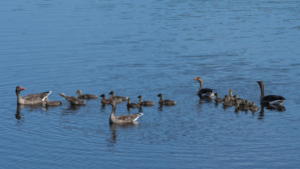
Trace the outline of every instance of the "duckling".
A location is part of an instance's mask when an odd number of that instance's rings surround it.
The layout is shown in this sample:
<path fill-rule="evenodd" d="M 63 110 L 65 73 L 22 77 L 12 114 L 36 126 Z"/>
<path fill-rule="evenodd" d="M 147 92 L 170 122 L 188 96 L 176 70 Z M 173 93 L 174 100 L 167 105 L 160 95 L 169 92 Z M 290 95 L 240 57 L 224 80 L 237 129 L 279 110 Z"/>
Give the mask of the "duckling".
<path fill-rule="evenodd" d="M 218 103 L 222 103 L 223 101 L 223 99 L 219 97 L 218 98 L 218 93 L 215 93 L 216 98 L 215 96 L 215 102 Z"/>
<path fill-rule="evenodd" d="M 83 94 L 83 91 L 81 90 L 77 90 L 76 93 L 78 96 L 76 96 L 80 99 L 98 99 L 98 96 L 91 94 Z"/>
<path fill-rule="evenodd" d="M 142 97 L 140 94 L 138 97 L 139 100 L 139 104 L 142 106 L 154 106 L 154 102 L 150 101 L 144 101 L 143 102 Z"/>
<path fill-rule="evenodd" d="M 132 103 L 130 102 L 130 98 L 128 98 L 127 101 L 127 107 L 128 109 L 133 108 L 139 108 L 142 106 L 140 104 L 136 103 Z"/>
<path fill-rule="evenodd" d="M 112 90 L 109 94 L 111 95 L 110 100 L 115 100 L 117 104 L 128 100 L 128 97 L 120 96 L 115 96 L 114 90 L 113 92 Z"/>
<path fill-rule="evenodd" d="M 75 106 L 78 105 L 85 105 L 85 102 L 83 100 L 76 98 L 78 97 L 71 96 L 67 96 L 63 93 L 58 94 L 63 97 L 68 101 L 69 101 L 70 104 Z"/>
<path fill-rule="evenodd" d="M 163 100 L 163 96 L 160 92 L 157 96 L 160 98 L 159 103 L 161 105 L 171 106 L 176 105 L 176 102 L 172 100 Z"/>
<path fill-rule="evenodd" d="M 105 94 L 101 94 L 100 97 L 102 98 L 101 101 L 102 106 L 104 106 L 108 104 L 111 104 L 111 100 L 110 99 L 106 99 L 106 98 Z"/>

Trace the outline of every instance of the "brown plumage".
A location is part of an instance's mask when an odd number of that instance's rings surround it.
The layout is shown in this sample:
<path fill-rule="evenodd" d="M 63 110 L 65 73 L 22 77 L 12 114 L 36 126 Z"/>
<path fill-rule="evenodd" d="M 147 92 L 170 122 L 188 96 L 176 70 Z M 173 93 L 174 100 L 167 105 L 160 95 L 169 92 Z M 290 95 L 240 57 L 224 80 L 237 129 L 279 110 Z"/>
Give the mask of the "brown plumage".
<path fill-rule="evenodd" d="M 172 100 L 165 100 L 164 101 L 163 96 L 160 92 L 157 96 L 160 98 L 159 103 L 161 105 L 171 106 L 176 105 L 176 102 Z"/>
<path fill-rule="evenodd" d="M 81 90 L 77 90 L 76 93 L 78 98 L 81 99 L 88 99 L 86 100 L 93 99 L 98 99 L 98 96 L 91 94 L 83 94 L 83 91 Z"/>
<path fill-rule="evenodd" d="M 133 108 L 139 108 L 142 106 L 140 104 L 136 103 L 131 103 L 130 98 L 128 98 L 127 101 L 127 107 L 128 109 Z"/>
<path fill-rule="evenodd" d="M 60 93 L 59 95 L 66 99 L 71 105 L 85 105 L 85 104 L 84 100 L 78 99 L 77 97 L 71 96 L 67 96 L 63 93 Z"/>
<path fill-rule="evenodd" d="M 140 95 L 139 97 L 138 95 L 139 103 L 141 106 L 154 106 L 154 102 L 150 101 L 143 101 L 143 97 Z"/>
<path fill-rule="evenodd" d="M 106 99 L 106 98 L 105 94 L 101 94 L 100 96 L 102 99 L 101 100 L 101 104 L 104 106 L 108 104 L 111 104 L 111 100 L 110 99 Z"/>
<path fill-rule="evenodd" d="M 25 88 L 18 86 L 17 86 L 15 91 L 16 93 L 17 99 L 17 103 L 23 105 L 40 105 L 44 104 L 45 100 L 46 102 L 49 96 L 52 92 L 53 91 L 49 91 L 41 93 L 35 94 L 31 94 L 26 96 L 22 96 L 20 95 L 21 91 L 25 90 Z"/>
<path fill-rule="evenodd" d="M 115 115 L 116 113 L 116 103 L 117 105 L 116 101 L 113 101 L 111 105 L 112 105 L 112 110 L 109 120 L 110 124 L 132 124 L 136 123 L 139 118 L 144 114 L 142 113 L 131 114 L 129 115 L 119 116 Z"/>

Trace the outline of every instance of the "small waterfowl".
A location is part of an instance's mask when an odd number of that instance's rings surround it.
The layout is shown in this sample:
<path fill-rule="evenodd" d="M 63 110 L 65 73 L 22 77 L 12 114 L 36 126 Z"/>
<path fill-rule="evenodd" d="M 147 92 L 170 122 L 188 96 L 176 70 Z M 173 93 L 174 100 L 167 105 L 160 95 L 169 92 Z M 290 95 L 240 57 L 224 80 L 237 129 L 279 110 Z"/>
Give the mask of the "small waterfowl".
<path fill-rule="evenodd" d="M 60 101 L 51 101 L 47 100 L 46 102 L 45 100 L 45 106 L 52 107 L 58 106 L 62 105 L 62 102 Z"/>
<path fill-rule="evenodd" d="M 98 96 L 91 94 L 83 94 L 83 91 L 81 90 L 77 90 L 76 93 L 78 98 L 81 99 L 98 99 Z"/>
<path fill-rule="evenodd" d="M 111 94 L 110 99 L 112 102 L 113 100 L 117 102 L 115 103 L 119 103 L 124 102 L 128 100 L 128 97 L 120 96 L 115 96 L 114 90 L 113 92 L 112 90 L 109 94 L 110 96 Z"/>
<path fill-rule="evenodd" d="M 49 96 L 52 92 L 53 91 L 49 91 L 41 93 L 35 94 L 31 94 L 26 96 L 22 96 L 20 95 L 21 91 L 25 90 L 26 89 L 20 86 L 17 86 L 15 92 L 16 92 L 17 100 L 17 104 L 26 105 L 40 105 L 44 104 L 45 100 L 46 102 Z"/>
<path fill-rule="evenodd" d="M 139 108 L 142 106 L 140 104 L 136 103 L 131 103 L 130 98 L 128 98 L 127 101 L 127 107 L 128 109 L 133 108 Z"/>
<path fill-rule="evenodd" d="M 133 124 L 137 123 L 137 121 L 143 114 L 144 113 L 129 114 L 131 115 L 117 116 L 116 113 L 116 104 L 117 104 L 115 100 L 113 100 L 111 104 L 112 106 L 112 110 L 109 120 L 110 124 L 121 124 L 119 125 L 126 124 Z"/>
<path fill-rule="evenodd" d="M 106 98 L 105 94 L 101 94 L 100 96 L 102 99 L 101 98 L 101 103 L 103 106 L 109 104 L 111 104 L 111 100 L 110 99 L 106 99 Z"/>
<path fill-rule="evenodd" d="M 215 100 L 214 98 L 215 102 L 215 103 L 219 104 L 217 103 L 221 103 L 225 100 L 222 98 L 218 97 L 218 93 L 215 93 Z"/>
<path fill-rule="evenodd" d="M 78 99 L 77 97 L 71 96 L 67 96 L 63 93 L 60 93 L 59 95 L 66 99 L 70 104 L 74 106 L 85 105 L 85 104 L 84 100 Z"/>
<path fill-rule="evenodd" d="M 160 92 L 157 96 L 160 98 L 159 103 L 161 105 L 171 106 L 176 105 L 176 102 L 172 100 L 163 100 L 163 96 Z"/>
<path fill-rule="evenodd" d="M 265 96 L 264 93 L 264 82 L 262 81 L 257 81 L 258 84 L 260 88 L 261 94 L 260 100 L 261 104 L 263 104 L 267 106 L 282 106 L 285 100 L 286 100 L 283 96 L 275 95 L 269 95 Z"/>
<path fill-rule="evenodd" d="M 213 89 L 207 88 L 203 88 L 203 84 L 204 82 L 202 78 L 201 77 L 197 77 L 193 79 L 197 81 L 200 83 L 200 88 L 197 94 L 200 98 L 206 98 L 211 99 L 215 97 L 215 93 Z"/>
<path fill-rule="evenodd" d="M 143 101 L 143 97 L 140 95 L 138 96 L 139 102 L 139 104 L 142 106 L 154 106 L 154 102 L 150 101 Z"/>

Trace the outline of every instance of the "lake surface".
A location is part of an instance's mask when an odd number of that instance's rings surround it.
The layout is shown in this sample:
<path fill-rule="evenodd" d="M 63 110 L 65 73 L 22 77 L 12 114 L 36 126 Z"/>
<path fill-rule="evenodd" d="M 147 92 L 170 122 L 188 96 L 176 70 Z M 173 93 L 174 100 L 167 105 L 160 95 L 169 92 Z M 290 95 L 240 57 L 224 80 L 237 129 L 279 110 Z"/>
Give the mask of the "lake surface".
<path fill-rule="evenodd" d="M 300 1 L 290 0 L 236 0 L 168 0 L 130 1 L 118 0 L 114 1 L 102 0 L 16 0 L 0 2 L 0 99 L 1 103 L 0 110 L 0 168 L 18 169 L 89 168 L 136 168 L 141 169 L 160 168 L 209 169 L 232 168 L 236 169 L 299 168 L 300 162 L 300 97 L 299 93 L 300 81 Z M 98 101 L 89 101 L 85 107 L 73 110 L 64 100 L 63 106 L 49 109 L 24 107 L 17 109 L 15 91 L 17 84 L 27 88 L 22 95 L 52 90 L 51 100 L 63 100 L 57 93 L 63 92 L 69 95 L 75 95 L 75 90 L 80 89 L 87 93 L 102 94 L 114 90 L 118 95 L 129 96 L 134 103 L 139 95 L 143 95 L 145 100 L 158 101 L 157 94 L 162 92 L 166 98 L 177 100 L 177 105 L 173 107 L 164 107 L 162 111 L 156 106 L 143 109 L 144 115 L 136 126 L 110 126 L 108 120 L 111 110 L 110 105 L 102 109 Z M 265 110 L 264 114 L 247 112 L 235 113 L 233 108 L 224 109 L 212 103 L 199 104 L 199 99 L 196 93 L 200 86 L 192 79 L 200 75 L 204 80 L 204 86 L 216 89 L 221 96 L 226 95 L 229 88 L 242 97 L 259 103 L 259 90 L 256 80 L 264 80 L 267 94 L 283 95 L 287 98 L 285 112 Z M 128 114 L 125 104 L 120 104 L 117 110 L 117 114 Z M 130 113 L 138 112 L 134 109 Z"/>

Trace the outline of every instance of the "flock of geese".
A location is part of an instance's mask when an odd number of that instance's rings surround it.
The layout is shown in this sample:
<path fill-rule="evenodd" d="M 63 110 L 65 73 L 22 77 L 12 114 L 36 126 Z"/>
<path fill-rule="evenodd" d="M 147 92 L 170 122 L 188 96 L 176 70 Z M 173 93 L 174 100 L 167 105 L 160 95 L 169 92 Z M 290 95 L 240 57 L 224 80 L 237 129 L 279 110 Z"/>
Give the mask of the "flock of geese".
<path fill-rule="evenodd" d="M 197 77 L 193 79 L 199 83 L 200 87 L 197 94 L 201 100 L 208 101 L 213 101 L 217 104 L 223 104 L 224 108 L 231 107 L 235 107 L 235 111 L 248 111 L 255 112 L 259 110 L 259 107 L 253 102 L 246 99 L 241 98 L 237 95 L 233 95 L 233 92 L 230 88 L 227 96 L 226 94 L 223 98 L 219 97 L 218 93 L 214 89 L 208 88 L 204 88 L 204 82 L 201 77 Z M 124 102 L 127 102 L 127 109 L 154 106 L 154 102 L 150 101 L 144 101 L 142 95 L 138 96 L 139 102 L 137 103 L 131 103 L 130 98 L 122 96 L 116 96 L 114 91 L 109 92 L 110 98 L 106 98 L 105 94 L 100 94 L 102 106 L 108 105 L 112 105 L 112 110 L 108 121 L 112 124 L 123 124 L 136 123 L 139 118 L 144 114 L 142 113 L 138 113 L 120 116 L 117 116 L 116 113 L 117 104 Z M 36 94 L 32 94 L 25 96 L 20 95 L 21 91 L 26 89 L 18 85 L 16 88 L 17 104 L 20 105 L 28 105 L 33 106 L 37 105 L 48 106 L 58 106 L 62 105 L 62 101 L 53 101 L 47 100 L 52 91 L 45 92 Z M 285 100 L 284 96 L 274 95 L 264 95 L 264 85 L 263 81 L 257 81 L 260 88 L 261 97 L 260 98 L 261 110 L 264 107 L 273 110 L 285 111 L 283 104 Z M 69 102 L 73 106 L 82 106 L 86 104 L 85 100 L 94 99 L 98 99 L 98 95 L 89 94 L 85 94 L 80 90 L 76 91 L 77 96 L 68 96 L 63 93 L 58 94 Z M 158 105 L 162 106 L 172 106 L 176 105 L 176 101 L 172 100 L 166 100 L 163 98 L 163 94 L 160 93 L 156 96 L 159 97 Z"/>

